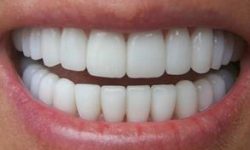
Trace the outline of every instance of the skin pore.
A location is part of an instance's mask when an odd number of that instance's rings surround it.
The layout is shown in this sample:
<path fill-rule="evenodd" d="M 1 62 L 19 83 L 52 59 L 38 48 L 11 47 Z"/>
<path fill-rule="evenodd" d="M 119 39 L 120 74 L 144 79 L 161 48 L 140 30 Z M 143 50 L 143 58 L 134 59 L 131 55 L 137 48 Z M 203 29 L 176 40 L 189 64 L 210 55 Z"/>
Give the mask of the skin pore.
<path fill-rule="evenodd" d="M 164 28 L 175 26 L 204 26 L 222 28 L 238 34 L 242 37 L 249 43 L 250 41 L 250 16 L 250 0 L 205 0 L 201 1 L 197 0 L 158 0 L 154 1 L 150 0 L 120 0 L 116 1 L 112 0 L 105 1 L 101 0 L 46 0 L 42 1 L 36 0 L 2 0 L 0 3 L 0 40 L 12 29 L 24 26 L 69 26 L 80 27 L 88 29 L 93 28 L 104 28 L 110 30 L 122 30 L 125 32 L 130 32 L 134 30 L 140 30 Z M 40 136 L 30 133 L 18 114 L 17 108 L 15 108 L 11 101 L 7 98 L 10 93 L 6 93 L 2 85 L 5 85 L 5 73 L 0 72 L 0 149 L 13 150 L 17 149 L 24 150 L 28 149 L 41 150 L 52 150 L 63 149 L 41 139 Z M 240 101 L 238 109 L 233 111 L 237 111 L 231 124 L 218 136 L 204 147 L 201 149 L 216 150 L 245 150 L 250 149 L 250 145 L 249 141 L 250 137 L 250 109 L 250 77 L 245 77 L 246 82 L 242 85 L 245 89 L 240 96 L 234 96 L 235 100 Z M 0 59 L 4 59 L 2 55 L 0 51 Z M 195 147 L 192 149 L 200 149 L 201 147 Z M 0 49 L 4 48 L 0 45 Z M 246 55 L 250 55 L 249 51 Z"/>

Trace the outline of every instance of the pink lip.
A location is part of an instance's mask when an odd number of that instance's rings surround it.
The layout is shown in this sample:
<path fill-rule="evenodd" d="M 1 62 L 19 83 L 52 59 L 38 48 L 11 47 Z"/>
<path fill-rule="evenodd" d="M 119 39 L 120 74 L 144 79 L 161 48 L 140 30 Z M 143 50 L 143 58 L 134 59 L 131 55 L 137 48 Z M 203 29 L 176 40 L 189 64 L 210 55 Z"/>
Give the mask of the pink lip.
<path fill-rule="evenodd" d="M 49 145 L 53 150 L 84 149 L 88 149 L 95 150 L 99 149 L 106 150 L 126 150 L 124 149 L 135 150 L 141 149 L 148 150 L 158 150 L 162 149 L 167 150 L 172 150 L 203 149 L 215 143 L 222 133 L 228 132 L 228 130 L 234 126 L 234 121 L 237 120 L 241 112 L 241 108 L 244 102 L 244 98 L 240 95 L 246 95 L 250 92 L 250 87 L 246 81 L 249 81 L 250 71 L 250 55 L 246 55 L 241 64 L 241 73 L 236 83 L 229 93 L 225 96 L 223 100 L 208 110 L 186 119 L 169 121 L 164 123 L 115 123 L 115 124 L 103 122 L 90 122 L 73 117 L 48 107 L 39 102 L 34 100 L 23 86 L 12 65 L 7 53 L 6 43 L 3 40 L 0 46 L 0 79 L 3 92 L 7 93 L 6 96 L 16 110 L 18 117 L 22 120 L 30 134 L 35 135 L 41 144 Z"/>

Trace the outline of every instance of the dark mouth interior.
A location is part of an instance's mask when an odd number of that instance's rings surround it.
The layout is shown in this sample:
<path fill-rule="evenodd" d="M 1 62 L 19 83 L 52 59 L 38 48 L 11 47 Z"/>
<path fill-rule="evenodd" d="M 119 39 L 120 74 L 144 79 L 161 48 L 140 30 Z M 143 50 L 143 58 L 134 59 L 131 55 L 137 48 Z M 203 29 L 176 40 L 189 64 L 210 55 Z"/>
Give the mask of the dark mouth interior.
<path fill-rule="evenodd" d="M 169 75 L 165 73 L 161 77 L 157 78 L 142 78 L 136 79 L 130 78 L 126 75 L 125 77 L 117 79 L 118 78 L 107 78 L 91 76 L 87 71 L 81 72 L 76 72 L 67 70 L 63 68 L 59 65 L 57 65 L 57 66 L 49 68 L 48 68 L 51 72 L 56 74 L 63 78 L 66 78 L 71 80 L 75 83 L 97 84 L 100 85 L 121 85 L 125 86 L 132 85 L 144 85 L 165 84 L 176 84 L 178 81 L 183 80 L 187 80 L 194 81 L 203 77 L 204 77 L 205 74 L 199 74 L 193 71 L 192 70 L 187 73 L 183 75 Z M 24 57 L 22 53 L 16 51 L 14 47 L 12 47 L 12 51 L 10 53 L 10 59 L 14 61 L 14 65 L 16 69 L 19 74 L 21 73 L 21 60 L 25 58 Z M 237 77 L 240 71 L 240 62 L 231 62 L 228 66 L 224 66 L 220 69 L 225 69 L 233 71 Z M 217 71 L 213 69 L 209 71 L 211 73 Z M 43 64 L 43 62 L 39 60 L 39 64 Z"/>

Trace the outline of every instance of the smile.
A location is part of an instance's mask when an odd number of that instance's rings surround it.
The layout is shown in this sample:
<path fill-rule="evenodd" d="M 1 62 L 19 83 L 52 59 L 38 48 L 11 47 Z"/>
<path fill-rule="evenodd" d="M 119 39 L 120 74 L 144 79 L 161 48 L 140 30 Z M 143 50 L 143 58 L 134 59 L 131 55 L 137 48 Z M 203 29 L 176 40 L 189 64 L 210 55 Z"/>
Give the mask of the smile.
<path fill-rule="evenodd" d="M 17 50 L 23 52 L 25 57 L 31 57 L 31 62 L 23 61 L 22 74 L 25 85 L 31 92 L 35 99 L 39 99 L 47 104 L 65 112 L 75 115 L 75 114 L 86 120 L 99 120 L 101 115 L 105 121 L 114 122 L 128 121 L 133 122 L 144 122 L 149 120 L 158 121 L 166 121 L 174 117 L 179 118 L 184 118 L 189 117 L 200 111 L 204 110 L 222 98 L 231 87 L 235 80 L 237 73 L 236 69 L 220 69 L 223 65 L 227 65 L 232 61 L 239 61 L 244 49 L 244 41 L 230 33 L 203 28 L 195 28 L 191 35 L 187 28 L 171 29 L 165 32 L 157 31 L 140 32 L 128 34 L 125 41 L 125 35 L 120 33 L 97 30 L 90 31 L 88 37 L 84 31 L 80 29 L 68 28 L 63 29 L 55 28 L 27 28 L 14 31 L 13 39 Z M 123 84 L 115 86 L 112 80 L 106 86 L 100 78 L 99 84 L 79 83 L 73 83 L 72 81 L 75 77 L 63 78 L 61 74 L 66 70 L 84 72 L 86 69 L 90 75 L 105 78 L 119 78 Z M 200 78 L 195 81 L 191 81 L 184 78 L 176 83 L 166 84 L 160 77 L 165 78 L 166 82 L 172 83 L 168 79 L 167 75 L 183 75 L 189 73 L 191 68 L 194 70 L 193 77 Z M 134 79 L 134 84 L 136 84 L 138 78 L 144 78 L 143 85 L 129 85 L 128 81 L 124 80 L 124 75 L 128 76 L 126 80 Z M 54 70 L 49 68 L 60 64 L 62 73 L 52 73 Z M 147 81 L 151 78 L 156 78 L 160 84 L 148 85 Z M 42 59 L 44 65 L 40 65 L 32 60 L 37 60 Z M 219 70 L 211 73 L 208 73 L 211 68 Z M 195 73 L 203 74 L 197 76 Z"/>
<path fill-rule="evenodd" d="M 6 96 L 17 113 L 17 117 L 22 121 L 28 133 L 37 137 L 38 141 L 55 149 L 99 149 L 134 150 L 143 149 L 147 150 L 162 149 L 166 150 L 199 149 L 207 146 L 223 133 L 228 132 L 228 128 L 233 128 L 244 104 L 245 95 L 249 91 L 250 57 L 247 44 L 250 40 L 249 34 L 243 32 L 239 24 L 227 19 L 226 14 L 219 14 L 217 10 L 201 10 L 190 3 L 188 8 L 169 9 L 176 5 L 170 2 L 167 6 L 155 5 L 139 9 L 139 5 L 129 7 L 130 12 L 124 10 L 119 4 L 102 7 L 87 1 L 81 7 L 75 4 L 74 9 L 62 9 L 62 13 L 51 15 L 54 6 L 46 6 L 46 11 L 35 5 L 30 8 L 20 7 L 21 15 L 17 17 L 9 11 L 9 20 L 5 20 L 7 25 L 0 28 L 0 82 L 2 95 Z M 94 16 L 89 13 L 94 10 L 98 10 Z M 180 9 L 183 14 L 189 14 L 184 16 L 179 14 Z M 41 6 L 46 5 L 42 1 Z M 14 5 L 9 7 L 16 9 Z M 155 11 L 155 15 L 149 12 Z M 139 10 L 143 11 L 144 17 Z M 160 18 L 155 20 L 156 15 Z"/>

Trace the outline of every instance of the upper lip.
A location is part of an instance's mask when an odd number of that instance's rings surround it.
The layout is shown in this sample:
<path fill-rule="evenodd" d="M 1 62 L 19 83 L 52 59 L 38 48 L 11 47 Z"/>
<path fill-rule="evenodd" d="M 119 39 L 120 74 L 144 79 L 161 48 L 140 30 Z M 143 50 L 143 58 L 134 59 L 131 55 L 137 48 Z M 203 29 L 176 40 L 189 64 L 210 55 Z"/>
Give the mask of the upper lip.
<path fill-rule="evenodd" d="M 83 1 L 79 0 L 73 1 L 46 0 L 42 1 L 23 0 L 23 1 L 14 0 L 12 1 L 3 1 L 0 16 L 0 20 L 5 20 L 0 28 L 0 35 L 15 28 L 27 26 L 58 26 L 60 27 L 69 26 L 85 28 L 102 28 L 127 32 L 132 30 L 161 29 L 179 26 L 204 26 L 224 29 L 232 31 L 240 35 L 250 42 L 250 30 L 246 29 L 250 22 L 250 18 L 240 22 L 236 21 L 238 10 L 231 3 L 232 0 L 222 5 L 229 5 L 231 9 L 221 12 L 218 8 L 216 0 L 209 1 L 210 4 L 205 7 L 196 1 L 187 1 L 178 2 L 178 0 L 159 0 L 155 1 L 147 0 L 142 1 L 138 0 L 132 1 L 124 1 L 120 0 L 109 3 L 99 0 L 87 0 Z M 6 92 L 12 91 L 9 95 L 9 99 L 15 102 L 26 120 L 27 125 L 37 132 L 43 138 L 47 138 L 53 140 L 52 144 L 57 144 L 62 143 L 69 147 L 74 143 L 76 148 L 85 147 L 91 149 L 103 147 L 112 148 L 112 144 L 116 146 L 115 148 L 126 149 L 124 146 L 128 143 L 131 149 L 136 148 L 133 143 L 139 142 L 139 146 L 147 148 L 154 147 L 159 149 L 163 146 L 169 145 L 168 149 L 180 149 L 193 144 L 203 138 L 203 141 L 197 147 L 210 142 L 225 128 L 230 125 L 229 120 L 235 119 L 236 114 L 240 112 L 237 107 L 234 114 L 228 113 L 231 109 L 219 110 L 224 105 L 222 103 L 208 111 L 193 118 L 177 121 L 170 121 L 166 124 L 160 123 L 132 124 L 134 123 L 121 124 L 96 123 L 87 122 L 63 115 L 53 110 L 48 111 L 44 106 L 38 105 L 23 91 L 15 76 L 5 76 L 9 84 L 5 84 Z M 228 101 L 228 106 L 234 106 L 237 102 L 231 100 L 230 95 L 224 99 Z M 237 89 L 233 90 L 231 95 L 238 95 L 246 90 Z M 29 101 L 24 104 L 21 100 L 29 98 Z M 8 74 L 12 74 L 5 68 L 3 70 Z M 241 81 L 238 85 L 244 86 Z M 187 139 L 192 136 L 196 139 Z M 212 124 L 209 120 L 215 120 Z M 232 16 L 232 12 L 237 13 Z M 225 120 L 220 120 L 223 116 Z M 215 112 L 217 117 L 213 116 Z M 157 145 L 153 145 L 154 141 Z M 7 62 L 0 62 L 2 64 Z M 170 147 L 175 145 L 177 147 Z M 33 114 L 30 114 L 32 110 Z"/>
<path fill-rule="evenodd" d="M 0 20 L 4 20 L 0 28 L 1 32 L 24 26 L 55 26 L 59 27 L 70 26 L 88 29 L 93 28 L 97 28 L 123 31 L 125 32 L 133 30 L 167 29 L 166 28 L 182 26 L 186 27 L 201 26 L 205 26 L 224 29 L 232 31 L 240 35 L 245 39 L 250 40 L 250 30 L 246 30 L 247 26 L 250 22 L 248 15 L 249 13 L 247 9 L 243 9 L 239 10 L 238 8 L 246 8 L 240 5 L 247 5 L 247 1 L 235 2 L 235 0 L 230 0 L 226 3 L 222 0 L 206 0 L 201 2 L 195 1 L 185 0 L 181 2 L 177 0 L 158 0 L 154 1 L 148 0 L 135 0 L 132 2 L 128 0 L 121 0 L 109 2 L 98 0 L 77 0 L 73 2 L 65 0 L 53 0 L 55 1 L 46 0 L 42 1 L 28 0 L 19 1 L 17 0 L 10 1 L 3 1 L 0 7 L 1 9 Z M 245 18 L 238 22 L 238 16 Z"/>

